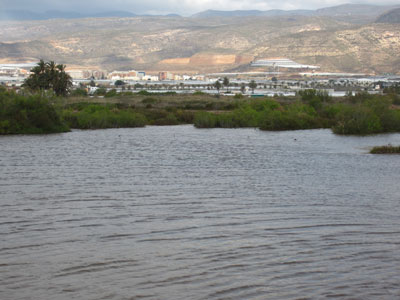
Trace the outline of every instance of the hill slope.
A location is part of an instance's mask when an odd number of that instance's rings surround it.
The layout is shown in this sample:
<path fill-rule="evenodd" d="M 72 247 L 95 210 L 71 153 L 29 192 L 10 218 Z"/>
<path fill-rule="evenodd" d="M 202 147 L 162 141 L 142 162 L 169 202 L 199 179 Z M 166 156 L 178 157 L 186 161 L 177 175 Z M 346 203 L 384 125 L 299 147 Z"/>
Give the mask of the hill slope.
<path fill-rule="evenodd" d="M 150 17 L 33 21 L 25 22 L 3 22 L 0 27 L 0 62 L 8 62 L 43 59 L 52 60 L 69 65 L 94 66 L 111 71 L 117 69 L 131 69 L 212 72 L 246 67 L 252 59 L 276 57 L 285 57 L 305 64 L 320 65 L 324 71 L 379 73 L 400 73 L 400 24 L 388 24 L 352 25 L 324 17 L 311 17 L 289 16 L 287 17 L 241 17 L 200 19 L 196 18 Z"/>
<path fill-rule="evenodd" d="M 373 22 L 380 15 L 394 8 L 400 7 L 400 5 L 394 6 L 388 6 L 361 4 L 344 4 L 341 5 L 314 10 L 266 10 L 268 11 L 250 10 L 222 11 L 216 10 L 208 10 L 192 15 L 192 17 L 197 18 L 224 17 L 233 17 L 264 16 L 276 17 L 277 16 L 327 16 L 335 19 L 341 21 L 358 24 L 363 24 Z"/>
<path fill-rule="evenodd" d="M 400 24 L 400 8 L 398 8 L 393 10 L 392 10 L 380 16 L 376 21 L 378 23 L 387 23 L 396 24 Z"/>

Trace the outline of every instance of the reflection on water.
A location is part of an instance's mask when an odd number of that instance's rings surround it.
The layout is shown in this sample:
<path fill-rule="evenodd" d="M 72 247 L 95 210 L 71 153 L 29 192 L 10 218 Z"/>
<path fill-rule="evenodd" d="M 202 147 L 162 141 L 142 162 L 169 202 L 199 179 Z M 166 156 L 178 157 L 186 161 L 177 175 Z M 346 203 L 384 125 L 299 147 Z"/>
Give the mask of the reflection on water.
<path fill-rule="evenodd" d="M 190 126 L 84 131 L 55 135 L 0 137 L 0 299 L 314 299 L 318 298 L 365 299 L 395 299 L 400 297 L 400 156 L 375 156 L 367 154 L 369 147 L 390 143 L 400 144 L 400 134 L 365 137 L 342 137 L 333 135 L 329 130 L 278 132 L 264 132 L 252 129 L 228 129 L 198 130 Z"/>

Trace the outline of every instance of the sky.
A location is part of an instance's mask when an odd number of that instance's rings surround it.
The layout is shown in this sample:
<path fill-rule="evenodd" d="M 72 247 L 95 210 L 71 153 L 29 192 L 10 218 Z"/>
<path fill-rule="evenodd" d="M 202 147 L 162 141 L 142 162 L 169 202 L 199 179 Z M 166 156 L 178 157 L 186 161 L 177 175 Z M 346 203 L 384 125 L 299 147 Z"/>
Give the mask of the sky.
<path fill-rule="evenodd" d="M 220 10 L 258 10 L 281 9 L 285 10 L 302 9 L 315 9 L 349 3 L 384 5 L 396 5 L 400 4 L 399 0 L 332 0 L 304 0 L 300 1 L 296 0 L 144 0 L 63 0 L 0 0 L 0 10 L 8 10 L 21 9 L 36 12 L 51 10 L 55 10 L 81 12 L 91 12 L 96 13 L 104 11 L 117 10 L 127 11 L 138 14 L 160 14 L 177 13 L 183 16 L 186 16 L 209 9 Z"/>

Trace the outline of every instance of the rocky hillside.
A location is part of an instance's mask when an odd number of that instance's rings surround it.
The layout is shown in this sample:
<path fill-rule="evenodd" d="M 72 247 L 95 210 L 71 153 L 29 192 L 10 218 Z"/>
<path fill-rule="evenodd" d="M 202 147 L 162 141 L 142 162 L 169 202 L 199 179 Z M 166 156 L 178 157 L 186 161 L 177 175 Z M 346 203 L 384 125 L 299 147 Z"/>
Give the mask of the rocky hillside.
<path fill-rule="evenodd" d="M 167 70 L 184 72 L 212 72 L 236 69 L 246 69 L 251 61 L 255 59 L 277 57 L 285 57 L 305 64 L 320 65 L 324 71 L 360 72 L 367 73 L 400 73 L 400 24 L 380 24 L 358 25 L 341 22 L 325 17 L 286 16 L 280 17 L 181 18 L 177 17 L 94 18 L 71 20 L 59 20 L 12 22 L 2 22 L 0 28 L 0 63 L 43 59 L 52 60 L 69 65 L 92 66 L 111 71 L 117 69 Z"/>
<path fill-rule="evenodd" d="M 398 8 L 393 10 L 392 10 L 382 15 L 378 18 L 376 22 L 379 23 L 399 24 L 400 24 L 400 8 Z"/>

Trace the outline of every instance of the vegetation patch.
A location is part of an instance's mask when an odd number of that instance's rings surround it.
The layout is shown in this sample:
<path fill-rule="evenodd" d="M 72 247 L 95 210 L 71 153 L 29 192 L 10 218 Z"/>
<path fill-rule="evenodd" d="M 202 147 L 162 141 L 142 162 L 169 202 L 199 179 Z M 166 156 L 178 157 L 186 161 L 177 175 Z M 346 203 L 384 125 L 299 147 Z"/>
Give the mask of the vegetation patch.
<path fill-rule="evenodd" d="M 400 110 L 390 108 L 392 103 L 388 97 L 364 94 L 356 96 L 349 100 L 353 103 L 347 104 L 343 104 L 337 107 L 335 122 L 332 128 L 333 132 L 337 134 L 350 134 L 361 135 L 374 134 L 388 132 L 400 132 Z"/>
<path fill-rule="evenodd" d="M 389 144 L 389 145 L 373 147 L 370 151 L 371 154 L 400 154 L 400 146 L 393 146 Z"/>
<path fill-rule="evenodd" d="M 61 114 L 62 118 L 71 128 L 86 129 L 118 128 L 123 127 L 129 128 L 130 127 L 144 127 L 147 123 L 146 117 L 141 114 L 136 112 L 132 109 L 128 108 L 124 109 L 120 109 L 115 105 L 88 104 L 84 105 L 80 104 L 80 105 L 62 110 Z"/>
<path fill-rule="evenodd" d="M 56 97 L 52 91 L 44 92 L 40 90 L 36 95 L 31 95 L 27 89 L 21 90 L 21 94 L 7 91 L 3 88 L 0 92 L 0 134 L 23 133 L 45 133 L 66 131 L 70 128 L 88 129 L 128 127 L 141 127 L 147 125 L 168 125 L 191 124 L 198 128 L 228 128 L 251 127 L 263 130 L 290 130 L 324 128 L 331 128 L 335 134 L 356 135 L 363 135 L 387 132 L 400 132 L 400 111 L 395 104 L 398 95 L 396 89 L 385 95 L 360 94 L 334 99 L 324 93 L 313 90 L 305 90 L 292 97 L 264 97 L 258 98 L 214 96 L 207 94 L 199 94 L 149 93 L 145 91 L 141 93 L 123 92 L 119 93 L 114 89 L 108 91 L 104 90 L 104 97 L 86 97 L 84 89 L 78 89 L 68 97 Z"/>
<path fill-rule="evenodd" d="M 70 131 L 68 127 L 61 119 L 54 107 L 49 101 L 49 100 L 39 95 L 25 96 L 18 95 L 14 92 L 10 92 L 0 89 L 0 134 L 38 134 L 64 132 Z"/>
<path fill-rule="evenodd" d="M 195 115 L 194 121 L 194 125 L 199 128 L 209 128 L 216 127 L 227 128 L 250 127 L 257 127 L 263 130 L 285 130 L 306 129 L 326 127 L 323 125 L 330 122 L 324 122 L 321 116 L 320 117 L 312 106 L 298 102 L 288 105 L 283 105 L 272 99 L 254 100 L 243 102 L 236 108 L 229 112 L 223 113 L 200 112 Z"/>

